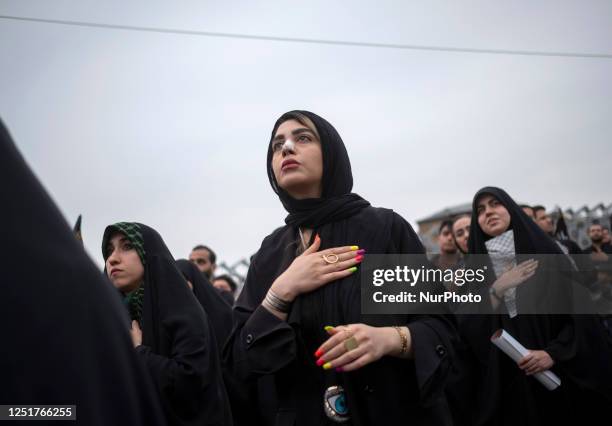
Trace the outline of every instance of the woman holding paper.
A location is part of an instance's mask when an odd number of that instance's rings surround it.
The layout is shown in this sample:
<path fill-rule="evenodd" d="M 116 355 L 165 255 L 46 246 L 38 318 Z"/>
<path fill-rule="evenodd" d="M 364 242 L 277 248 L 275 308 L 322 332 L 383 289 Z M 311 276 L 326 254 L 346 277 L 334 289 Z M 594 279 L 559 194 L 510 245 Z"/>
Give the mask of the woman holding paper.
<path fill-rule="evenodd" d="M 474 413 L 474 424 L 546 424 L 566 422 L 576 414 L 583 418 L 585 406 L 577 401 L 587 393 L 593 399 L 602 398 L 602 387 L 589 369 L 591 362 L 604 375 L 609 371 L 611 360 L 607 365 L 590 358 L 581 332 L 584 322 L 577 322 L 571 314 L 572 288 L 567 273 L 572 266 L 555 243 L 530 219 L 507 193 L 499 188 L 485 187 L 474 196 L 467 267 L 482 267 L 482 257 L 473 255 L 486 255 L 488 293 L 491 301 L 488 315 L 467 315 L 461 319 L 460 330 L 477 360 L 478 382 L 477 408 Z M 530 351 L 517 364 L 491 343 L 490 338 L 499 328 L 504 330 Z M 551 392 L 530 376 L 551 369 L 561 377 L 562 385 Z M 592 321 L 589 326 L 596 338 L 590 341 L 603 351 L 609 350 L 601 337 L 597 335 L 598 322 Z M 532 257 L 549 254 L 558 256 L 538 256 L 538 261 Z"/>

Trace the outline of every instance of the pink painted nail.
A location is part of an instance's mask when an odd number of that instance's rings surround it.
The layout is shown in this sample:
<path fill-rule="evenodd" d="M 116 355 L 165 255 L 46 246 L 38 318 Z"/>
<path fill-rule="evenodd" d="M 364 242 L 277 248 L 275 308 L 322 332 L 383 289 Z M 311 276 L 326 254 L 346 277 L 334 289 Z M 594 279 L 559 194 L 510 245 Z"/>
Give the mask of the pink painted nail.
<path fill-rule="evenodd" d="M 314 355 L 316 358 L 320 358 L 323 353 L 324 352 L 320 349 L 318 350 L 314 353 Z"/>
<path fill-rule="evenodd" d="M 366 253 L 366 250 L 364 249 L 360 249 L 355 253 L 358 255 L 362 255 Z"/>
<path fill-rule="evenodd" d="M 342 367 L 338 367 L 334 370 L 337 372 L 344 372 L 344 371 Z"/>
<path fill-rule="evenodd" d="M 355 260 L 356 262 L 360 262 L 363 261 L 364 257 L 363 255 L 358 255 L 360 256 L 356 256 Z"/>
<path fill-rule="evenodd" d="M 322 359 L 318 359 L 316 362 L 316 365 L 319 366 L 323 365 L 325 362 L 326 361 Z"/>

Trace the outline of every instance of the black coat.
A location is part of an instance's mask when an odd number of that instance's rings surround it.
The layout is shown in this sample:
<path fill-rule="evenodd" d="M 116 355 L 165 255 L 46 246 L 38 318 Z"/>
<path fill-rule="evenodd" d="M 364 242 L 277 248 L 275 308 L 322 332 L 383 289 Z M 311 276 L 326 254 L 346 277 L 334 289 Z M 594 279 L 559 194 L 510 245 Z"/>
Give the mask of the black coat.
<path fill-rule="evenodd" d="M 13 144 L 6 129 L 0 121 L 0 191 L 3 201 L 0 217 L 3 224 L 0 230 L 0 260 L 2 267 L 0 306 L 0 333 L 4 341 L 0 353 L 0 404 L 23 405 L 76 405 L 77 422 L 58 422 L 91 426 L 125 425 L 160 426 L 166 424 L 154 387 L 136 355 L 128 332 L 129 320 L 115 290 L 102 276 L 76 239 L 54 203 L 30 170 Z"/>
<path fill-rule="evenodd" d="M 286 225 L 267 237 L 252 261 L 243 290 L 234 307 L 234 330 L 226 349 L 226 358 L 235 373 L 244 378 L 254 378 L 266 374 L 274 374 L 279 401 L 276 425 L 295 425 L 332 424 L 323 413 L 323 393 L 331 384 L 342 384 L 346 390 L 352 425 L 445 424 L 449 419 L 443 391 L 451 357 L 454 332 L 453 323 L 445 316 L 367 316 L 360 313 L 360 283 L 359 272 L 342 280 L 330 283 L 313 292 L 297 298 L 287 321 L 282 321 L 260 305 L 271 284 L 289 265 L 295 257 L 296 228 Z M 326 372 L 316 365 L 312 354 L 328 337 L 322 328 L 326 325 L 350 324 L 363 323 L 379 326 L 390 325 L 407 325 L 412 335 L 415 356 L 414 360 L 385 357 L 355 372 L 345 373 Z M 367 207 L 349 218 L 325 225 L 317 230 L 322 240 L 321 249 L 356 244 L 372 253 L 424 253 L 423 247 L 409 224 L 390 210 Z"/>

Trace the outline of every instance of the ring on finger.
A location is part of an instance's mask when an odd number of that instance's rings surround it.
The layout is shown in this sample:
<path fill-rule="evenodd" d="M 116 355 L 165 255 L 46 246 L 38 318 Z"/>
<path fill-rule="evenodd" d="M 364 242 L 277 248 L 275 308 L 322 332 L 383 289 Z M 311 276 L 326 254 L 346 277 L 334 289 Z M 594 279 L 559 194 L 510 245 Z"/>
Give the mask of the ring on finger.
<path fill-rule="evenodd" d="M 342 329 L 346 336 L 345 340 L 349 339 L 353 337 L 353 334 L 349 327 L 343 327 L 343 329 Z"/>
<path fill-rule="evenodd" d="M 338 255 L 331 253 L 332 254 L 322 255 L 323 260 L 328 264 L 333 264 L 337 263 L 339 259 Z"/>
<path fill-rule="evenodd" d="M 353 336 L 344 341 L 344 345 L 347 351 L 348 352 L 357 348 L 358 348 L 359 345 L 355 337 Z"/>

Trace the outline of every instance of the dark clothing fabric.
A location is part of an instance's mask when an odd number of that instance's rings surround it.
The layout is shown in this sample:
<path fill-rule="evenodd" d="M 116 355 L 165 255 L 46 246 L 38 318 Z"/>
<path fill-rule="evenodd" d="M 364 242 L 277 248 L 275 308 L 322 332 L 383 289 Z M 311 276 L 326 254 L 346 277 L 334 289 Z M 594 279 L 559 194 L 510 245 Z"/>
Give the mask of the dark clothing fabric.
<path fill-rule="evenodd" d="M 142 236 L 145 256 L 144 289 L 144 302 L 141 325 L 144 342 L 135 349 L 148 370 L 161 396 L 161 402 L 170 425 L 232 425 L 231 413 L 223 381 L 216 340 L 207 316 L 188 286 L 160 235 L 153 229 L 145 225 L 133 223 Z M 102 247 L 104 252 L 111 234 L 117 230 L 117 226 L 109 225 L 104 232 Z"/>
<path fill-rule="evenodd" d="M 458 252 L 454 255 L 449 255 L 435 254 L 431 259 L 431 264 L 432 264 L 439 269 L 445 270 L 450 269 L 454 270 L 458 268 L 463 264 L 461 261 L 462 259 Z"/>
<path fill-rule="evenodd" d="M 586 287 L 591 290 L 595 290 L 594 285 L 597 280 L 597 272 L 592 260 L 588 256 L 584 255 L 578 244 L 570 239 L 561 239 L 557 241 L 564 246 L 568 251 L 569 256 L 573 259 L 575 265 L 578 271 L 577 280 Z"/>
<path fill-rule="evenodd" d="M 571 270 L 567 256 L 555 256 L 553 262 L 559 263 L 542 268 L 549 275 L 537 282 L 537 286 L 529 284 L 540 272 L 517 288 L 517 306 L 519 314 L 512 318 L 502 309 L 489 315 L 467 315 L 460 317 L 460 331 L 473 355 L 474 371 L 478 373 L 475 389 L 477 403 L 472 414 L 474 425 L 492 424 L 559 424 L 592 409 L 600 402 L 605 403 L 610 386 L 594 374 L 597 370 L 607 378 L 612 363 L 590 353 L 594 347 L 607 357 L 610 353 L 610 347 L 604 342 L 601 323 L 594 316 L 550 315 L 520 315 L 520 304 L 539 299 L 539 303 L 554 292 L 571 292 L 567 277 L 561 271 Z M 509 212 L 511 219 L 510 227 L 513 231 L 517 263 L 529 257 L 524 254 L 562 254 L 561 250 L 522 210 L 506 192 L 498 188 L 488 187 L 478 191 L 474 198 L 469 245 L 470 253 L 487 254 L 485 241 L 489 238 L 478 225 L 477 203 L 484 194 L 494 195 Z M 490 337 L 499 328 L 504 329 L 530 350 L 545 350 L 555 362 L 552 370 L 562 378 L 562 385 L 554 391 L 548 391 L 532 377 L 528 377 L 511 359 L 491 344 Z M 590 406 L 578 406 L 575 402 L 585 389 L 589 389 L 594 397 Z M 487 287 L 493 284 L 496 278 L 493 268 L 489 266 L 486 278 Z M 472 258 L 468 256 L 466 263 L 470 267 Z"/>
<path fill-rule="evenodd" d="M 273 151 L 270 144 L 267 159 L 268 176 L 272 187 L 289 213 L 283 226 L 264 239 L 261 247 L 252 260 L 242 292 L 234 307 L 234 328 L 224 352 L 228 364 L 239 377 L 253 380 L 265 375 L 273 375 L 278 395 L 277 425 L 319 425 L 336 424 L 326 417 L 323 406 L 324 393 L 330 386 L 343 386 L 350 418 L 347 424 L 356 426 L 386 424 L 438 425 L 450 421 L 443 390 L 452 355 L 454 324 L 449 316 L 361 315 L 360 270 L 345 278 L 326 284 L 316 290 L 296 297 L 286 321 L 282 321 L 260 304 L 276 278 L 290 266 L 297 254 L 298 227 L 304 226 L 313 229 L 311 242 L 318 233 L 322 249 L 356 244 L 370 253 L 419 253 L 426 260 L 423 247 L 409 224 L 391 210 L 371 207 L 367 201 L 351 192 L 353 180 L 349 158 L 344 143 L 333 126 L 317 115 L 306 111 L 293 111 L 282 115 L 273 127 L 272 140 L 280 124 L 301 114 L 309 118 L 319 132 L 323 162 L 322 193 L 320 198 L 296 200 L 277 185 L 272 168 Z M 375 326 L 404 325 L 410 329 L 414 351 L 414 361 L 386 356 L 356 371 L 347 373 L 324 370 L 316 365 L 313 353 L 329 337 L 323 327 L 363 322 Z"/>
<path fill-rule="evenodd" d="M 220 355 L 221 354 L 225 343 L 231 332 L 232 311 L 231 307 L 222 296 L 218 290 L 214 288 L 208 280 L 193 263 L 185 259 L 179 259 L 176 262 L 178 268 L 186 279 L 192 283 L 194 295 L 206 313 L 209 321 L 213 328 Z"/>
<path fill-rule="evenodd" d="M 31 171 L 14 145 L 4 125 L 0 121 L 0 192 L 4 201 L 0 213 L 2 225 L 0 229 L 0 258 L 3 266 L 0 302 L 0 333 L 3 339 L 3 347 L 0 351 L 0 403 L 17 406 L 36 405 L 76 405 L 77 420 L 57 423 L 93 426 L 122 425 L 162 426 L 166 423 L 153 385 L 136 357 L 128 330 L 129 320 L 116 292 L 91 261 L 52 200 Z M 33 420 L 32 425 L 45 423 Z"/>
<path fill-rule="evenodd" d="M 266 374 L 274 374 L 279 398 L 277 425 L 293 425 L 334 424 L 323 413 L 323 395 L 326 388 L 338 383 L 346 388 L 352 425 L 403 424 L 408 421 L 412 424 L 444 424 L 449 420 L 443 390 L 452 352 L 454 329 L 452 322 L 447 317 L 421 317 L 394 315 L 380 316 L 361 315 L 359 272 L 342 280 L 330 283 L 311 293 L 300 296 L 295 301 L 287 322 L 280 320 L 260 305 L 271 284 L 289 265 L 295 257 L 297 230 L 286 225 L 266 238 L 251 264 L 245 285 L 234 309 L 234 331 L 226 349 L 227 360 L 237 374 L 244 378 L 254 378 Z M 341 374 L 323 370 L 316 365 L 312 354 L 328 337 L 323 329 L 324 325 L 338 325 L 351 323 L 364 323 L 377 326 L 392 325 L 407 325 L 412 335 L 415 359 L 409 360 L 386 357 L 355 372 Z M 369 207 L 348 219 L 326 225 L 317 230 L 322 242 L 321 249 L 347 245 L 358 245 L 373 253 L 424 253 L 423 248 L 409 224 L 391 211 Z"/>
<path fill-rule="evenodd" d="M 227 291 L 222 290 L 218 290 L 219 295 L 223 298 L 226 303 L 231 307 L 233 307 L 235 300 L 234 295 Z"/>
<path fill-rule="evenodd" d="M 601 251 L 604 253 L 608 254 L 612 254 L 612 245 L 608 244 L 602 244 L 601 247 Z M 588 254 L 590 254 L 598 251 L 595 246 L 591 245 L 584 250 L 583 253 Z"/>
<path fill-rule="evenodd" d="M 191 261 L 181 259 L 176 261 L 177 266 L 187 280 L 193 284 L 193 292 L 200 304 L 207 314 L 215 335 L 218 346 L 219 357 L 221 358 L 224 345 L 230 335 L 232 326 L 232 308 L 226 301 L 222 293 L 229 293 L 217 290 Z M 254 426 L 258 424 L 256 417 L 257 408 L 255 402 L 257 396 L 253 390 L 254 386 L 239 380 L 222 365 L 224 383 L 227 391 L 232 411 L 234 425 L 239 426 L 245 425 Z"/>

